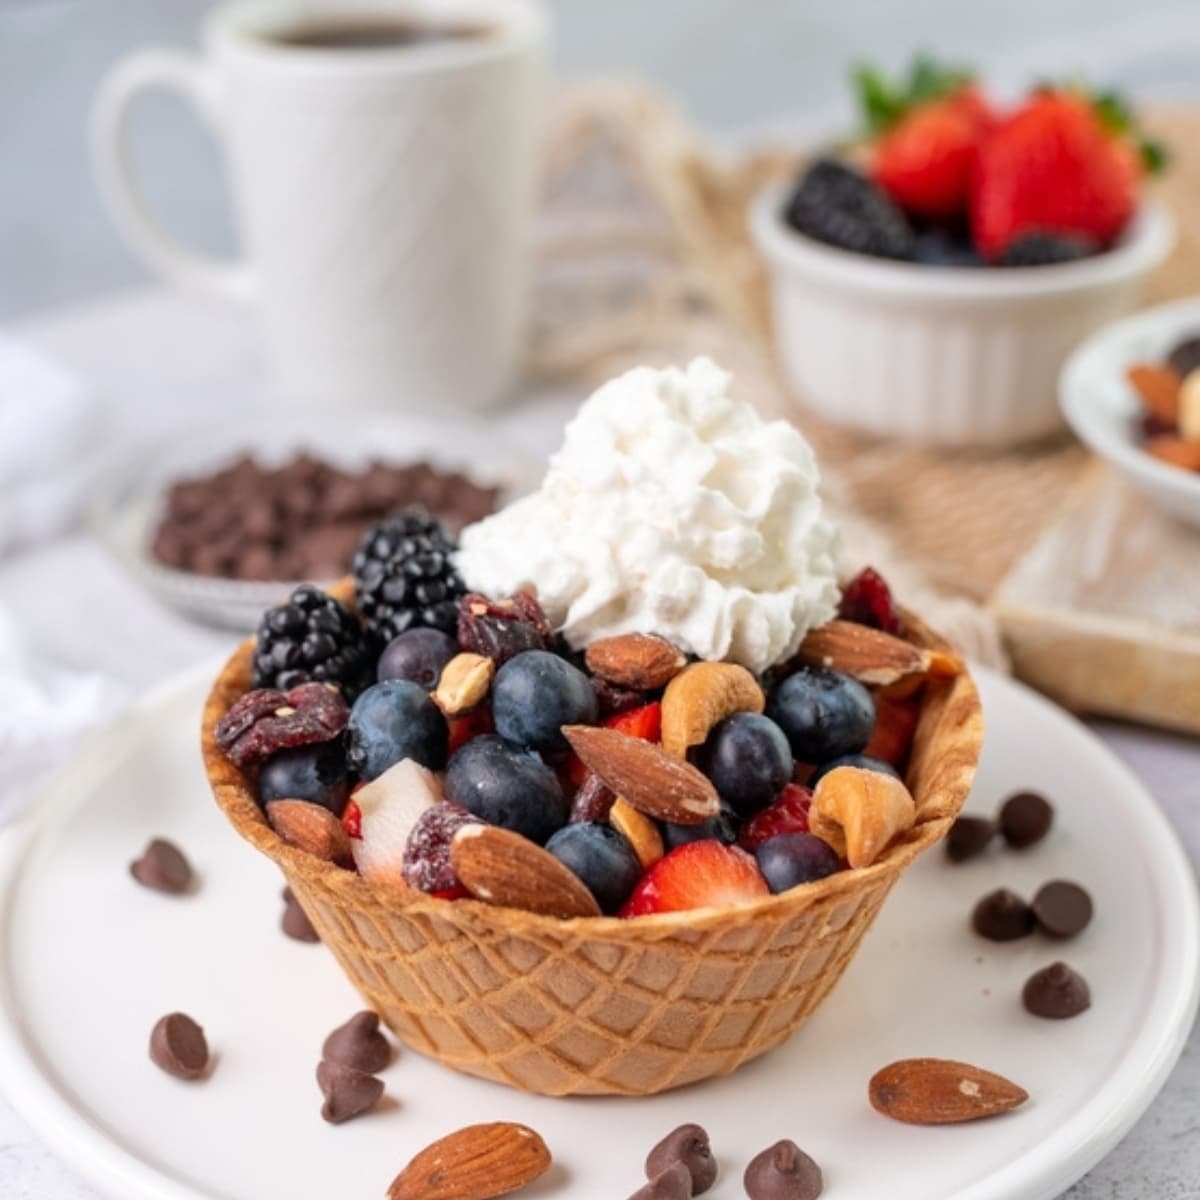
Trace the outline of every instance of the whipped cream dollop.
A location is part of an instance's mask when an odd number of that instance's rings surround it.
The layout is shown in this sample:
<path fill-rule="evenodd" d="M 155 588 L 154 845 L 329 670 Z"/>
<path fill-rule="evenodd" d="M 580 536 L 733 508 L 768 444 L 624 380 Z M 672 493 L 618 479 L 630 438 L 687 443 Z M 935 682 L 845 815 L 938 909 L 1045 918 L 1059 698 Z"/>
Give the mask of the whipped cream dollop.
<path fill-rule="evenodd" d="M 835 526 L 823 516 L 814 453 L 799 432 L 785 421 L 764 422 L 751 406 L 730 396 L 730 375 L 703 357 L 680 369 L 636 368 L 604 385 L 587 400 L 569 426 L 539 490 L 463 531 L 457 565 L 468 587 L 494 597 L 533 587 L 551 622 L 577 650 L 601 638 L 626 632 L 655 633 L 703 659 L 735 661 L 757 672 L 793 653 L 807 631 L 833 618 L 839 595 L 836 576 L 839 541 Z"/>

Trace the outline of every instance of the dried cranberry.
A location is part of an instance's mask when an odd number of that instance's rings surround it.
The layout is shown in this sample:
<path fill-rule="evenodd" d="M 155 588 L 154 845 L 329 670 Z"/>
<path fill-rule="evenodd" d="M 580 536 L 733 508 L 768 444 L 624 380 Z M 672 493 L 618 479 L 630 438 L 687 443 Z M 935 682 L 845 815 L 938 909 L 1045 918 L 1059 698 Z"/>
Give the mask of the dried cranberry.
<path fill-rule="evenodd" d="M 449 801 L 443 801 L 424 811 L 417 820 L 409 835 L 403 856 L 402 875 L 408 886 L 425 892 L 434 893 L 461 887 L 461 882 L 451 862 L 450 847 L 455 833 L 466 825 L 481 824 L 480 819 L 460 806 Z"/>
<path fill-rule="evenodd" d="M 851 580 L 844 588 L 839 608 L 839 616 L 844 619 L 875 628 L 894 635 L 900 635 L 903 627 L 900 614 L 894 602 L 890 589 L 885 581 L 874 569 L 867 567 Z"/>
<path fill-rule="evenodd" d="M 1178 434 L 1178 427 L 1175 423 L 1166 421 L 1151 413 L 1139 414 L 1135 421 L 1135 435 L 1144 441 L 1160 436 Z"/>
<path fill-rule="evenodd" d="M 589 771 L 574 796 L 569 819 L 570 823 L 587 823 L 607 821 L 616 798 L 615 793 L 605 786 L 595 773 Z"/>
<path fill-rule="evenodd" d="M 349 709 L 337 688 L 321 683 L 304 683 L 285 693 L 272 689 L 258 689 L 243 695 L 217 723 L 215 734 L 218 745 L 237 766 L 246 768 L 281 750 L 328 741 L 342 733 L 346 726 Z"/>
<path fill-rule="evenodd" d="M 458 640 L 461 649 L 491 657 L 498 666 L 518 654 L 528 650 L 553 650 L 554 636 L 544 612 L 532 593 L 523 591 L 507 599 L 493 601 L 477 593 L 468 594 L 461 601 L 458 620 Z"/>
<path fill-rule="evenodd" d="M 601 718 L 605 718 L 633 710 L 646 704 L 649 695 L 645 692 L 621 687 L 598 677 L 592 677 L 591 682 L 598 700 Z"/>

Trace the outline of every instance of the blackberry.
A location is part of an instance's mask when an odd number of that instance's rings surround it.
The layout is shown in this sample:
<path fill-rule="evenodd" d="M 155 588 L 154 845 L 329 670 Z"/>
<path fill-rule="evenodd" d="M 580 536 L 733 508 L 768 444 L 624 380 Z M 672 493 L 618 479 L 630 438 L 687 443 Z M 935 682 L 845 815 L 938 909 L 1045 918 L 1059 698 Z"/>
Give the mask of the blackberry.
<path fill-rule="evenodd" d="M 911 259 L 914 251 L 914 232 L 903 212 L 883 191 L 863 175 L 832 159 L 821 159 L 811 166 L 800 180 L 785 209 L 785 220 L 796 230 L 819 241 L 850 251 L 893 259 Z"/>
<path fill-rule="evenodd" d="M 998 265 L 1009 267 L 1023 267 L 1052 265 L 1075 261 L 1094 255 L 1099 249 L 1095 241 L 1089 238 L 1071 235 L 1035 232 L 1022 235 L 1009 243 L 998 261 Z"/>
<path fill-rule="evenodd" d="M 454 636 L 457 628 L 459 600 L 466 590 L 451 561 L 457 545 L 441 522 L 421 512 L 409 510 L 375 526 L 364 537 L 353 560 L 353 571 L 360 610 L 365 618 L 368 632 L 381 646 L 412 627 L 432 627 Z"/>
<path fill-rule="evenodd" d="M 372 681 L 374 661 L 362 628 L 355 614 L 345 605 L 314 586 L 306 584 L 296 588 L 286 603 L 266 611 L 260 621 L 253 660 L 253 687 L 287 690 L 310 681 L 335 684 L 350 701 Z"/>

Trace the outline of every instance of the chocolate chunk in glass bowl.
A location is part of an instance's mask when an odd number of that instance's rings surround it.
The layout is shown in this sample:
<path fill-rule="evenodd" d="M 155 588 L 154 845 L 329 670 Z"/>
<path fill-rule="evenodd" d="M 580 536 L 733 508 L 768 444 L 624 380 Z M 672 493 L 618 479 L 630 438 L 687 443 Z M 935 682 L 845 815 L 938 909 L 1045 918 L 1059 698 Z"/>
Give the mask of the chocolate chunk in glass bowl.
<path fill-rule="evenodd" d="M 195 1080 L 204 1074 L 209 1062 L 209 1051 L 203 1030 L 192 1018 L 182 1013 L 172 1013 L 160 1019 L 152 1030 L 149 1046 L 150 1059 L 165 1072 L 182 1080 Z"/>
<path fill-rule="evenodd" d="M 1057 880 L 1046 883 L 1036 894 L 1032 902 L 1032 910 L 1042 931 L 1053 937 L 1067 938 L 1077 935 L 1090 923 L 1093 913 L 1093 904 L 1089 893 L 1077 884 L 1064 880 Z"/>
<path fill-rule="evenodd" d="M 1036 923 L 1034 910 L 1019 896 L 1007 888 L 1000 888 L 982 897 L 973 910 L 971 924 L 976 933 L 989 940 L 1000 942 L 1015 940 L 1033 933 Z"/>
<path fill-rule="evenodd" d="M 1022 997 L 1025 1008 L 1033 1015 L 1056 1020 L 1072 1018 L 1091 1006 L 1090 988 L 1082 976 L 1061 960 L 1032 974 L 1024 986 Z"/>
<path fill-rule="evenodd" d="M 1042 840 L 1049 831 L 1053 821 L 1053 808 L 1043 796 L 1032 791 L 1017 792 L 1007 799 L 1002 806 L 999 815 L 1000 831 L 1010 846 L 1017 849 L 1024 849 Z"/>
<path fill-rule="evenodd" d="M 182 894 L 188 891 L 194 878 L 192 867 L 183 853 L 174 843 L 160 838 L 155 838 L 150 841 L 140 857 L 132 862 L 129 867 L 130 874 L 138 882 L 147 888 L 174 895 Z"/>

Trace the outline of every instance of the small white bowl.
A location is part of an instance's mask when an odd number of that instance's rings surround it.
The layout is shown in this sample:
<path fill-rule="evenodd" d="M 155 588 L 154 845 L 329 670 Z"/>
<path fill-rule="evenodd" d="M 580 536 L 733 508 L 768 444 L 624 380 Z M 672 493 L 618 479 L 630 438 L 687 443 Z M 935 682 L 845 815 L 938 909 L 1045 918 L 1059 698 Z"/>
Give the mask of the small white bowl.
<path fill-rule="evenodd" d="M 1162 462 L 1144 451 L 1137 442 L 1135 428 L 1140 405 L 1124 374 L 1131 363 L 1162 361 L 1177 342 L 1190 335 L 1200 334 L 1200 299 L 1187 299 L 1158 306 L 1102 329 L 1087 340 L 1068 359 L 1060 379 L 1061 406 L 1065 418 L 1080 439 L 1110 463 L 1167 512 L 1187 522 L 1200 525 L 1200 474 Z"/>
<path fill-rule="evenodd" d="M 1059 371 L 1070 350 L 1089 333 L 1134 309 L 1143 279 L 1168 253 L 1176 238 L 1173 222 L 1163 206 L 1147 202 L 1113 250 L 1075 263 L 1032 268 L 941 268 L 871 257 L 829 247 L 790 228 L 782 217 L 791 185 L 773 185 L 757 196 L 751 211 L 751 232 L 769 267 L 772 283 L 776 345 L 787 377 L 804 405 L 837 423 L 868 433 L 956 447 L 1002 447 L 1038 438 L 1062 428 L 1055 390 Z"/>

